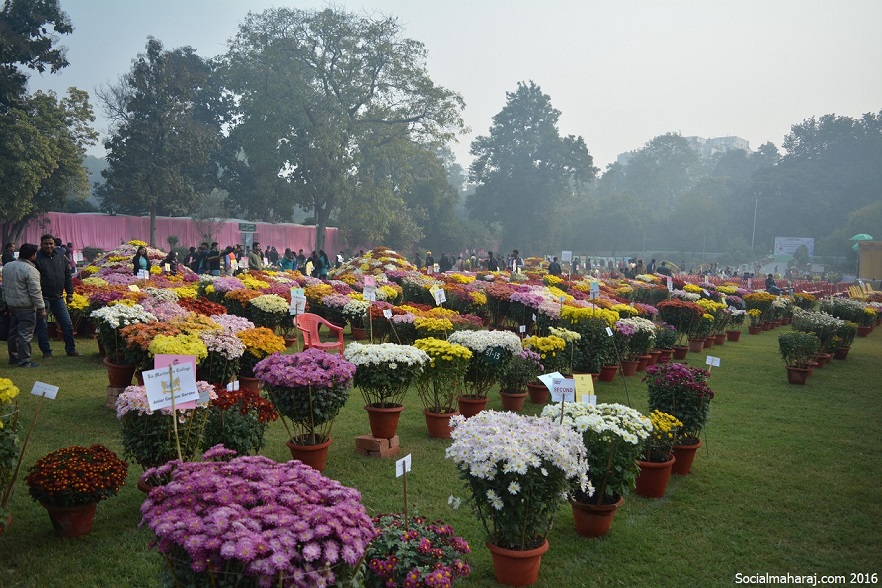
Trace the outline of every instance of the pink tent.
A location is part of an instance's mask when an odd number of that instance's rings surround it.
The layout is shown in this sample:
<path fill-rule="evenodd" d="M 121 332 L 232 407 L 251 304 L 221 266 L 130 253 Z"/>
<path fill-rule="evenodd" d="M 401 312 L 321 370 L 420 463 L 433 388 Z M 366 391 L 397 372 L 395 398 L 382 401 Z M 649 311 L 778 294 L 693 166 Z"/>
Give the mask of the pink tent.
<path fill-rule="evenodd" d="M 149 217 L 142 217 L 96 213 L 83 213 L 79 214 L 51 212 L 43 216 L 42 220 L 32 221 L 25 231 L 21 241 L 39 244 L 41 235 L 49 233 L 59 238 L 65 243 L 72 242 L 77 251 L 89 246 L 110 250 L 129 240 L 136 239 L 149 242 Z M 308 255 L 315 247 L 316 227 L 293 224 L 248 223 L 256 225 L 252 240 L 259 242 L 264 250 L 273 245 L 281 253 L 287 247 L 295 251 L 302 248 Z M 178 236 L 179 246 L 197 246 L 202 240 L 193 221 L 189 218 L 157 217 L 155 237 L 157 248 L 168 250 L 167 236 Z M 215 238 L 222 247 L 243 243 L 243 233 L 239 229 L 239 221 L 227 221 Z M 327 228 L 325 232 L 325 250 L 331 258 L 345 245 L 337 228 Z"/>

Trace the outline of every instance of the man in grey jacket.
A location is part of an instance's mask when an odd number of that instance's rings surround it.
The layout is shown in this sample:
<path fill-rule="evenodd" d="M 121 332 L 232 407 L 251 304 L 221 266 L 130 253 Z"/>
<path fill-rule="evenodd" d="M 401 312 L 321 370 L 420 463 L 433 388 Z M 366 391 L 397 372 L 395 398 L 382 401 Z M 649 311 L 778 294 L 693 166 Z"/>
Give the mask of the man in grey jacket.
<path fill-rule="evenodd" d="M 26 243 L 20 247 L 18 259 L 3 267 L 3 294 L 11 318 L 8 339 L 8 351 L 10 364 L 22 367 L 36 367 L 40 364 L 31 362 L 31 345 L 38 315 L 45 320 L 46 312 L 40 281 L 40 274 L 35 265 L 36 254 L 38 249 L 36 245 Z"/>

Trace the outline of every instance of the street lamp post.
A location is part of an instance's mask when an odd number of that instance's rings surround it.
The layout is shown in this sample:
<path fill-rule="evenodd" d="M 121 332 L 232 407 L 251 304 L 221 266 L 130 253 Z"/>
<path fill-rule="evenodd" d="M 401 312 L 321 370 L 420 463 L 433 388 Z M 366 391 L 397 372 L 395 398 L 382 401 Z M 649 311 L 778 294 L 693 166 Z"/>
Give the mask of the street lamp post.
<path fill-rule="evenodd" d="M 755 236 L 756 228 L 757 212 L 758 206 L 758 198 L 755 199 L 755 209 L 754 214 L 753 227 L 751 245 L 751 252 L 755 251 L 754 250 Z"/>

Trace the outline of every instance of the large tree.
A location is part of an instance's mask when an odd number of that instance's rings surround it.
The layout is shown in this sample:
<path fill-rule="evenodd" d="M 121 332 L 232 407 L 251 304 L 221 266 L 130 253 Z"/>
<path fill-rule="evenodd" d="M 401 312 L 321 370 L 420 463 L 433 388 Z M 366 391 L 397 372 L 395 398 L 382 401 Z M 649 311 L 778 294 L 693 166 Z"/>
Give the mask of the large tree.
<path fill-rule="evenodd" d="M 68 197 L 83 198 L 87 192 L 86 173 L 82 166 L 85 147 L 95 141 L 96 136 L 90 125 L 94 119 L 86 92 L 72 88 L 60 99 L 52 92 L 27 94 L 27 70 L 54 73 L 68 65 L 64 48 L 56 45 L 59 34 L 69 34 L 73 29 L 67 15 L 61 11 L 57 0 L 4 0 L 0 9 L 0 187 L 0 220 L 4 240 L 17 241 L 30 220 L 41 212 L 62 207 Z"/>
<path fill-rule="evenodd" d="M 0 115 L 0 186 L 0 223 L 3 227 L 4 240 L 17 241 L 29 222 L 41 212 L 62 209 L 67 199 L 84 200 L 88 195 L 88 176 L 82 164 L 87 146 L 95 143 L 97 135 L 90 125 L 94 118 L 86 92 L 70 87 L 67 96 L 60 99 L 53 93 L 38 92 L 31 96 L 22 97 L 18 106 Z"/>
<path fill-rule="evenodd" d="M 229 138 L 229 149 L 235 156 L 227 170 L 239 208 L 254 218 L 269 220 L 289 220 L 295 205 L 312 211 L 317 228 L 317 248 L 324 247 L 324 231 L 332 214 L 345 207 L 353 217 L 356 211 L 375 211 L 395 208 L 398 188 L 393 181 L 389 159 L 395 152 L 412 153 L 402 142 L 429 148 L 448 140 L 464 127 L 460 115 L 464 103 L 458 94 L 433 84 L 426 69 L 426 52 L 422 43 L 404 37 L 397 19 L 362 17 L 331 8 L 316 12 L 287 9 L 271 9 L 259 14 L 248 14 L 224 59 L 228 86 L 239 104 Z M 375 216 L 361 222 L 380 222 Z"/>
<path fill-rule="evenodd" d="M 198 209 L 200 199 L 217 184 L 218 168 L 215 158 L 220 136 L 219 102 L 223 95 L 213 84 L 211 67 L 189 47 L 166 51 L 160 41 L 150 38 L 145 53 L 138 56 L 128 74 L 122 77 L 116 86 L 104 90 L 100 95 L 105 104 L 105 110 L 114 118 L 116 125 L 111 137 L 105 142 L 109 167 L 101 173 L 106 182 L 97 190 L 104 209 L 119 212 L 150 215 L 150 244 L 154 245 L 156 215 L 187 215 Z"/>
<path fill-rule="evenodd" d="M 488 224 L 498 222 L 502 225 L 504 246 L 518 248 L 525 251 L 536 251 L 545 247 L 561 225 L 556 220 L 560 205 L 573 198 L 581 184 L 590 181 L 597 171 L 583 139 L 572 135 L 561 137 L 557 125 L 561 112 L 552 107 L 550 98 L 533 82 L 519 83 L 515 91 L 506 93 L 507 103 L 494 117 L 489 136 L 480 136 L 473 141 L 470 151 L 475 158 L 470 167 L 470 179 L 477 186 L 467 204 L 473 217 Z"/>
<path fill-rule="evenodd" d="M 57 35 L 71 33 L 73 29 L 68 15 L 61 10 L 58 0 L 3 0 L 0 10 L 0 109 L 4 110 L 11 106 L 19 105 L 26 94 L 27 76 L 22 67 L 42 73 L 48 69 L 51 73 L 55 73 L 68 65 L 65 48 L 56 45 Z"/>

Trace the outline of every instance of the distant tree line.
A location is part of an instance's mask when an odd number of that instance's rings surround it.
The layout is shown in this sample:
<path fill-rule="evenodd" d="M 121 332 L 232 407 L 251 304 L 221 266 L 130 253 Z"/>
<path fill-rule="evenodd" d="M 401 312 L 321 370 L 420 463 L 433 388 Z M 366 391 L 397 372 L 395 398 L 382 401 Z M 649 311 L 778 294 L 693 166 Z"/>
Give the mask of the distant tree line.
<path fill-rule="evenodd" d="M 559 112 L 534 81 L 518 83 L 486 134 L 470 145 L 474 160 L 467 173 L 455 163 L 448 143 L 464 131 L 462 96 L 431 81 L 423 43 L 405 37 L 396 18 L 358 16 L 337 8 L 309 11 L 283 8 L 248 14 L 223 55 L 205 59 L 189 47 L 170 49 L 151 37 L 126 74 L 98 91 L 99 101 L 112 122 L 106 164 L 95 193 L 103 211 L 152 216 L 237 217 L 269 222 L 288 222 L 305 217 L 319 227 L 317 248 L 323 247 L 324 227 L 337 225 L 351 245 L 386 244 L 409 254 L 418 246 L 450 251 L 498 244 L 534 254 L 561 250 L 626 252 L 639 250 L 720 251 L 745 259 L 766 253 L 775 235 L 816 237 L 816 253 L 840 254 L 848 249 L 848 236 L 859 231 L 882 236 L 882 112 L 855 119 L 830 115 L 793 125 L 780 150 L 768 142 L 753 152 L 733 151 L 702 160 L 679 134 L 666 134 L 652 139 L 624 165 L 613 163 L 599 174 L 583 137 L 559 135 Z M 14 239 L 26 222 L 45 210 L 87 210 L 88 176 L 83 164 L 85 149 L 96 141 L 89 95 L 73 87 L 65 97 L 27 91 L 25 69 L 56 72 L 68 64 L 57 38 L 74 30 L 58 1 L 4 0 L 0 14 L 0 133 L 0 219 L 5 237 Z"/>

